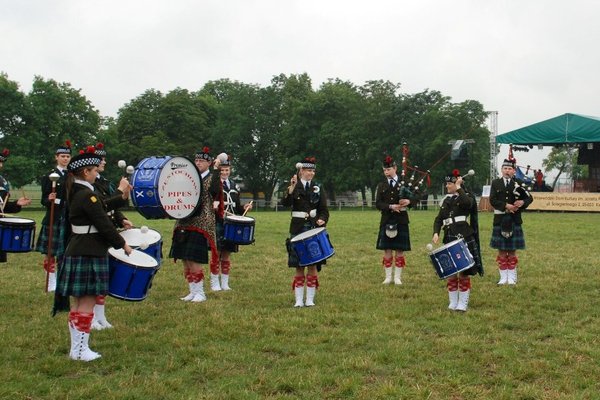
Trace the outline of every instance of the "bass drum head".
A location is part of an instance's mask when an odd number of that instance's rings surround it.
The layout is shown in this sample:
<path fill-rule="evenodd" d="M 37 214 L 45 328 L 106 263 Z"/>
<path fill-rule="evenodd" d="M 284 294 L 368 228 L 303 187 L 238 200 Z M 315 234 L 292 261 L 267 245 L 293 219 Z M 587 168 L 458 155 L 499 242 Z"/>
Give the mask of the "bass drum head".
<path fill-rule="evenodd" d="M 158 182 L 158 190 L 160 202 L 164 210 L 170 218 L 177 219 L 183 219 L 193 214 L 200 203 L 202 191 L 202 184 L 200 174 L 193 162 L 184 157 L 171 157 L 164 165 L 161 170 Z"/>

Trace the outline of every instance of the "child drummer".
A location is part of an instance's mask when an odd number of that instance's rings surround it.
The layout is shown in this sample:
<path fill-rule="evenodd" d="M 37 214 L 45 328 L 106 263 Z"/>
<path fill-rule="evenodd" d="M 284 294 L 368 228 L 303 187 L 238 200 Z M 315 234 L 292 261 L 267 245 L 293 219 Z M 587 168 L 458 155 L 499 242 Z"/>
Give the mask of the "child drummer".
<path fill-rule="evenodd" d="M 69 218 L 72 233 L 69 239 L 63 261 L 58 267 L 57 285 L 53 313 L 70 310 L 68 320 L 71 341 L 70 358 L 74 360 L 91 361 L 102 356 L 89 348 L 89 339 L 96 300 L 96 296 L 108 294 L 109 278 L 108 248 L 112 246 L 117 249 L 123 248 L 127 255 L 133 251 L 117 231 L 107 214 L 104 203 L 94 190 L 93 184 L 96 179 L 101 158 L 94 153 L 94 147 L 90 146 L 87 151 L 72 158 L 68 165 L 69 174 L 66 182 L 69 207 Z M 67 301 L 68 296 L 73 296 L 74 302 L 70 308 Z"/>
<path fill-rule="evenodd" d="M 10 195 L 10 186 L 7 180 L 0 174 L 0 215 L 4 216 L 4 213 L 17 213 L 21 211 L 22 207 L 31 204 L 31 199 L 24 196 L 14 201 L 9 201 Z M 2 169 L 10 153 L 8 149 L 4 149 L 0 154 L 0 170 Z M 0 263 L 7 262 L 7 253 L 0 250 Z"/>
<path fill-rule="evenodd" d="M 314 157 L 308 157 L 296 165 L 298 173 L 292 177 L 282 200 L 283 206 L 292 206 L 292 217 L 289 230 L 290 237 L 286 242 L 288 254 L 288 266 L 295 269 L 295 275 L 292 286 L 295 293 L 295 307 L 314 306 L 315 293 L 319 285 L 318 280 L 318 272 L 325 263 L 326 259 L 314 265 L 300 266 L 299 261 L 290 243 L 291 238 L 303 232 L 319 227 L 324 227 L 327 223 L 329 218 L 326 197 L 322 188 L 315 184 L 313 180 L 315 175 L 316 165 Z M 306 302 L 304 302 L 304 288 L 306 282 Z"/>
<path fill-rule="evenodd" d="M 458 170 L 454 169 L 451 174 L 445 175 L 446 188 L 448 195 L 444 199 L 433 225 L 433 234 L 432 241 L 438 244 L 440 231 L 444 231 L 443 244 L 449 243 L 460 238 L 464 239 L 475 262 L 474 266 L 457 274 L 450 276 L 447 280 L 447 286 L 449 298 L 449 310 L 466 311 L 468 306 L 471 286 L 470 276 L 477 274 L 483 275 L 483 267 L 479 249 L 477 210 L 477 205 L 475 197 L 463 188 L 463 179 Z M 470 216 L 470 225 L 468 222 Z"/>
<path fill-rule="evenodd" d="M 224 210 L 225 215 L 221 216 L 217 213 L 216 218 L 216 228 L 217 246 L 219 254 L 219 258 L 216 263 L 211 263 L 211 273 L 210 282 L 212 291 L 230 290 L 229 281 L 229 276 L 231 265 L 230 254 L 239 250 L 239 246 L 224 238 L 224 216 L 229 215 L 243 214 L 252 209 L 252 203 L 250 202 L 242 206 L 240 200 L 240 189 L 230 177 L 231 173 L 231 161 L 229 155 L 221 154 L 224 156 L 220 166 L 220 178 L 222 187 Z M 220 260 L 220 282 L 219 279 L 219 262 Z"/>

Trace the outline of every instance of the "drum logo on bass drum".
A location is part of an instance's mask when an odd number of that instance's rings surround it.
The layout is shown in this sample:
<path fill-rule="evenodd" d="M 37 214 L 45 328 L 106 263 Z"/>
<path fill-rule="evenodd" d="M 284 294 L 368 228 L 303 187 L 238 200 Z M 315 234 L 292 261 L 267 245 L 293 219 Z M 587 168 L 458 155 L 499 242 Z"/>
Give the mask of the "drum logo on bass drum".
<path fill-rule="evenodd" d="M 162 175 L 159 180 L 159 192 L 163 209 L 168 213 L 177 218 L 187 215 L 195 209 L 198 203 L 200 192 L 200 182 L 197 177 L 195 169 L 192 165 L 184 162 L 175 162 L 171 161 L 169 164 L 169 172 Z"/>

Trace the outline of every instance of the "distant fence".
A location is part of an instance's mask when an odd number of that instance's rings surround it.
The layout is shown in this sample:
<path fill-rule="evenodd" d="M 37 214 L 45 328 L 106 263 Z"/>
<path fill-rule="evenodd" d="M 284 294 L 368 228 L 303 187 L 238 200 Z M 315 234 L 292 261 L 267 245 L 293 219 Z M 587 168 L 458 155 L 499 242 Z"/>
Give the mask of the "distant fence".
<path fill-rule="evenodd" d="M 24 196 L 30 198 L 32 202 L 28 209 L 35 210 L 41 210 L 45 208 L 41 205 L 41 186 L 31 185 L 24 186 L 26 187 L 11 190 L 11 199 L 14 200 Z M 366 210 L 375 209 L 375 204 L 369 201 L 367 202 L 343 200 L 332 201 L 330 200 L 327 205 L 331 210 L 354 209 Z M 267 202 L 263 199 L 253 200 L 253 207 L 255 210 L 270 211 L 288 211 L 290 208 L 282 206 L 280 202 Z M 423 200 L 418 203 L 416 209 L 431 210 L 435 210 L 439 209 L 439 199 L 435 196 L 430 196 L 428 200 Z M 244 204 L 252 200 L 252 198 L 242 197 L 240 201 Z M 135 207 L 131 206 L 128 208 L 132 209 Z"/>

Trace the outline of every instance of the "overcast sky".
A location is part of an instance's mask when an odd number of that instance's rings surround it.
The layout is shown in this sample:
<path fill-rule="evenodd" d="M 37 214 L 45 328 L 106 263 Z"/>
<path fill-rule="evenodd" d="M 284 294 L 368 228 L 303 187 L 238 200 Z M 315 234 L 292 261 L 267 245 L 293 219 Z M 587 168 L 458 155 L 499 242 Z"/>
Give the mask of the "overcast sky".
<path fill-rule="evenodd" d="M 400 84 L 403 93 L 415 93 L 428 89 L 440 91 L 455 102 L 471 99 L 481 102 L 487 110 L 498 111 L 498 132 L 502 133 L 568 112 L 599 116 L 598 94 L 600 63 L 597 41 L 600 37 L 600 1 L 588 0 L 554 1 L 546 0 L 242 0 L 0 0 L 0 70 L 19 83 L 22 91 L 28 92 L 35 75 L 68 83 L 80 90 L 104 116 L 116 116 L 119 108 L 148 89 L 155 88 L 165 93 L 177 87 L 198 91 L 207 81 L 224 78 L 267 86 L 274 75 L 308 73 L 316 90 L 328 78 L 339 78 L 361 85 L 368 80 L 388 80 Z"/>

